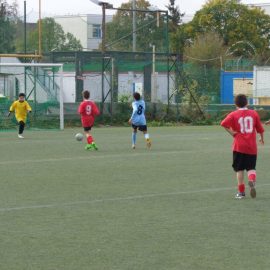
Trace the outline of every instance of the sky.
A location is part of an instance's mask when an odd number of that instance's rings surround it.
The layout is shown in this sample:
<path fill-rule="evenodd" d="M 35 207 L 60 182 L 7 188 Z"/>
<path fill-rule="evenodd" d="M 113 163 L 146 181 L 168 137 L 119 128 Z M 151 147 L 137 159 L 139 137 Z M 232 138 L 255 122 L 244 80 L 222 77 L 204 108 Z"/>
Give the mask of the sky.
<path fill-rule="evenodd" d="M 42 17 L 45 17 L 49 15 L 59 15 L 92 14 L 101 14 L 101 8 L 97 5 L 88 0 L 41 0 L 41 5 Z M 178 5 L 181 12 L 187 15 L 195 14 L 195 12 L 202 8 L 203 4 L 207 2 L 206 0 L 176 0 L 176 5 Z M 39 6 L 39 0 L 26 0 L 28 18 L 34 17 L 34 14 L 38 14 Z M 154 6 L 156 6 L 160 9 L 166 9 L 165 7 L 169 2 L 169 0 L 147 0 Z M 242 0 L 241 2 L 244 4 L 270 3 L 270 0 Z M 129 1 L 127 0 L 105 0 L 105 2 L 109 2 L 115 7 L 120 7 L 121 3 Z M 24 0 L 16 0 L 19 5 L 19 11 L 22 16 L 23 13 Z M 8 0 L 9 3 L 11 3 L 15 0 Z M 106 13 L 110 15 L 110 12 Z"/>

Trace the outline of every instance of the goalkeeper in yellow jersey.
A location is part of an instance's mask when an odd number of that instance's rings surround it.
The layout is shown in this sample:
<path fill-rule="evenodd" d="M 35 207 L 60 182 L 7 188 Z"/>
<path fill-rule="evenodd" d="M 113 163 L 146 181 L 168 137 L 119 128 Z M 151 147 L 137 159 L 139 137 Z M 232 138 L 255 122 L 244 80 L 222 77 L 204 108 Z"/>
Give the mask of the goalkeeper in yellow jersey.
<path fill-rule="evenodd" d="M 23 133 L 27 117 L 27 113 L 32 111 L 31 107 L 25 99 L 25 94 L 20 92 L 18 100 L 13 102 L 9 110 L 9 112 L 8 116 L 10 116 L 11 112 L 14 112 L 15 110 L 15 116 L 17 121 L 19 125 L 19 130 L 18 137 L 21 139 L 23 139 Z"/>

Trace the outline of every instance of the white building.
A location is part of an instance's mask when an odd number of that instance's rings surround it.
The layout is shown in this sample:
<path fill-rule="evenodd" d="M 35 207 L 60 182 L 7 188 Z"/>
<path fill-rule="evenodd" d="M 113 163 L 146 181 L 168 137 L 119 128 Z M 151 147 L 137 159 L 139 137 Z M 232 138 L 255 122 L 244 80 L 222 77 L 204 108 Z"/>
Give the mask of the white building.
<path fill-rule="evenodd" d="M 270 15 L 270 3 L 259 3 L 257 4 L 250 4 L 247 6 L 254 7 L 258 7 L 265 11 L 266 14 Z"/>
<path fill-rule="evenodd" d="M 74 35 L 78 39 L 79 39 L 82 45 L 84 50 L 92 51 L 93 50 L 98 49 L 102 39 L 102 15 L 96 14 L 89 14 L 87 15 L 70 15 L 58 16 L 54 17 L 55 21 L 60 24 L 65 32 L 69 32 Z M 106 15 L 106 23 L 112 21 L 113 15 Z"/>

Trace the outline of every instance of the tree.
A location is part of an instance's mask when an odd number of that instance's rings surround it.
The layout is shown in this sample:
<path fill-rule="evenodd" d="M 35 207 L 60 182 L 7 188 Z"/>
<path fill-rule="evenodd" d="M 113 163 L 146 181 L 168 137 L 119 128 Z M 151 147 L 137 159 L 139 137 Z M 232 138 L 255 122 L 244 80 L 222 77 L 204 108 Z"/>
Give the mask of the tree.
<path fill-rule="evenodd" d="M 10 53 L 14 52 L 15 48 L 15 36 L 16 28 L 15 28 L 17 17 L 17 5 L 15 1 L 13 4 L 9 5 L 6 0 L 0 0 L 0 53 Z"/>
<path fill-rule="evenodd" d="M 257 53 L 262 53 L 269 50 L 270 32 L 270 16 L 266 15 L 263 10 L 256 8 L 251 8 L 245 5 L 241 4 L 236 0 L 209 0 L 200 11 L 198 11 L 190 24 L 190 32 L 194 39 L 199 34 L 210 32 L 216 33 L 223 39 L 223 45 L 228 47 L 235 46 L 233 53 L 237 55 L 249 56 L 254 55 L 254 47 Z"/>
<path fill-rule="evenodd" d="M 170 44 L 170 48 L 171 52 L 180 54 L 182 55 L 183 54 L 183 50 L 185 43 L 186 37 L 184 29 L 184 25 L 180 25 L 182 22 L 182 18 L 184 15 L 184 13 L 181 13 L 179 8 L 180 7 L 175 5 L 175 0 L 169 0 L 169 5 L 165 6 L 168 8 L 169 16 L 169 28 Z"/>
<path fill-rule="evenodd" d="M 184 16 L 184 13 L 181 13 L 179 7 L 180 6 L 175 5 L 175 0 L 169 0 L 169 5 L 165 6 L 168 8 L 169 16 L 169 25 L 170 31 L 172 31 L 176 30 L 178 26 L 179 26 L 182 21 L 182 17 Z"/>
<path fill-rule="evenodd" d="M 62 48 L 62 50 L 67 51 L 71 51 L 82 50 L 83 48 L 79 40 L 74 37 L 74 35 L 68 32 L 66 35 L 66 39 L 64 44 Z"/>
<path fill-rule="evenodd" d="M 198 35 L 194 41 L 191 46 L 187 47 L 185 50 L 185 54 L 188 62 L 191 63 L 201 66 L 208 67 L 213 67 L 220 68 L 221 63 L 220 62 L 222 58 L 223 58 L 225 54 L 225 50 L 226 50 L 223 45 L 223 41 L 218 34 L 209 32 L 210 33 L 202 34 Z"/>
<path fill-rule="evenodd" d="M 223 41 L 217 33 L 210 33 L 202 34 L 198 35 L 190 47 L 185 48 L 185 60 L 187 64 L 186 70 L 189 75 L 196 82 L 196 86 L 193 90 L 200 94 L 206 95 L 210 95 L 210 92 L 213 97 L 217 98 L 220 90 L 219 80 L 220 74 L 220 69 L 226 50 L 223 45 Z"/>
<path fill-rule="evenodd" d="M 54 18 L 45 18 L 41 20 L 42 22 L 42 52 L 49 52 L 53 50 L 60 51 L 64 51 L 81 50 L 82 46 L 79 40 L 78 40 L 70 33 L 65 34 L 65 33 L 61 25 L 55 22 Z M 33 52 L 38 50 L 39 36 L 37 28 L 29 33 L 27 47 L 27 51 Z M 18 44 L 17 48 L 19 51 L 23 51 L 23 41 L 21 40 Z"/>
<path fill-rule="evenodd" d="M 166 45 L 166 30 L 164 18 L 159 13 L 155 12 L 150 12 L 149 8 L 151 3 L 145 0 L 137 0 L 136 3 L 136 9 L 143 10 L 149 10 L 149 12 L 136 12 L 136 28 L 137 42 L 136 47 L 137 51 L 152 51 L 152 45 L 155 45 L 157 51 L 165 51 Z M 106 49 L 109 50 L 132 51 L 132 36 L 133 32 L 132 19 L 133 11 L 126 11 L 118 10 L 114 16 L 112 22 L 106 24 Z M 132 1 L 122 4 L 120 8 L 128 9 L 132 10 Z"/>

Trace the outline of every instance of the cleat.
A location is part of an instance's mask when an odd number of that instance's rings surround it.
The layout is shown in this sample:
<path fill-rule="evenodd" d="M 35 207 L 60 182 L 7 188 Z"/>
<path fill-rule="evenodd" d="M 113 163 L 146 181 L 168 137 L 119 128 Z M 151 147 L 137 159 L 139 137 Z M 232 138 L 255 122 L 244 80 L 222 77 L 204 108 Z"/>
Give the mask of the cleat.
<path fill-rule="evenodd" d="M 25 138 L 20 134 L 18 134 L 18 138 L 23 139 Z"/>
<path fill-rule="evenodd" d="M 152 144 L 150 139 L 147 139 L 146 142 L 148 148 L 150 149 Z"/>
<path fill-rule="evenodd" d="M 235 196 L 236 199 L 241 199 L 245 198 L 245 192 L 238 192 Z"/>
<path fill-rule="evenodd" d="M 132 149 L 135 149 L 136 148 L 134 144 L 132 145 Z"/>
<path fill-rule="evenodd" d="M 85 150 L 92 150 L 93 148 L 92 144 L 88 144 L 85 146 Z"/>
<path fill-rule="evenodd" d="M 254 181 L 249 181 L 248 184 L 250 188 L 250 194 L 251 198 L 256 198 L 256 194 L 255 183 Z"/>
<path fill-rule="evenodd" d="M 98 150 L 98 147 L 95 142 L 91 142 L 93 143 L 91 144 L 93 149 L 96 150 Z"/>

